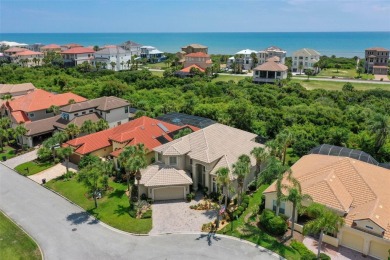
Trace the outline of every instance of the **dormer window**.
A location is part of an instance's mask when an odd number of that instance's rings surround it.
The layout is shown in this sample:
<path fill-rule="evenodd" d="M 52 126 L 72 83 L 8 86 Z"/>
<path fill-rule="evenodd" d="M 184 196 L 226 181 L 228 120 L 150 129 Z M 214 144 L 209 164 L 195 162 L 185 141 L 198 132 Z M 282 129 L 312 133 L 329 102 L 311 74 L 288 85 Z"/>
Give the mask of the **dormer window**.
<path fill-rule="evenodd" d="M 173 156 L 169 157 L 169 165 L 177 165 L 177 157 L 176 156 Z"/>

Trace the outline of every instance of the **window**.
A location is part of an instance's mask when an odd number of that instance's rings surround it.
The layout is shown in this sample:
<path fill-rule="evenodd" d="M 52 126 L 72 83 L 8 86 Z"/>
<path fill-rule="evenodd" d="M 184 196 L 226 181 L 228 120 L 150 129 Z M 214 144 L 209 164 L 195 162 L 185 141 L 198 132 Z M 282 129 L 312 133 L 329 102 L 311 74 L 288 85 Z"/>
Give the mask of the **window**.
<path fill-rule="evenodd" d="M 108 113 L 106 114 L 110 113 L 110 110 L 109 110 L 105 112 Z"/>
<path fill-rule="evenodd" d="M 65 113 L 61 113 L 61 118 L 63 118 L 63 119 L 68 121 L 69 119 L 69 114 Z"/>
<path fill-rule="evenodd" d="M 85 115 L 87 113 L 84 111 L 83 110 L 82 115 Z"/>
<path fill-rule="evenodd" d="M 78 116 L 80 114 L 76 113 L 75 112 L 74 116 Z"/>
<path fill-rule="evenodd" d="M 277 76 L 281 76 L 281 72 L 277 72 Z"/>
<path fill-rule="evenodd" d="M 279 209 L 279 213 L 284 214 L 285 214 L 285 202 L 281 202 L 280 205 Z M 276 211 L 276 200 L 273 200 L 273 211 Z"/>
<path fill-rule="evenodd" d="M 193 164 L 192 159 L 190 159 L 189 164 L 192 165 Z"/>
<path fill-rule="evenodd" d="M 117 121 L 117 126 L 121 125 L 121 121 L 119 121 L 118 123 Z"/>
<path fill-rule="evenodd" d="M 30 113 L 29 116 L 31 118 L 33 118 L 35 116 L 34 113 Z"/>
<path fill-rule="evenodd" d="M 169 157 L 169 165 L 177 165 L 177 157 L 173 156 L 171 157 Z"/>
<path fill-rule="evenodd" d="M 125 112 L 126 114 L 129 113 L 129 107 L 127 105 L 125 108 Z"/>
<path fill-rule="evenodd" d="M 162 153 L 157 153 L 157 161 L 162 162 Z"/>
<path fill-rule="evenodd" d="M 207 171 L 206 170 L 205 166 L 202 166 L 202 167 L 203 172 Z"/>
<path fill-rule="evenodd" d="M 94 112 L 92 111 L 94 110 L 89 110 L 90 113 Z"/>

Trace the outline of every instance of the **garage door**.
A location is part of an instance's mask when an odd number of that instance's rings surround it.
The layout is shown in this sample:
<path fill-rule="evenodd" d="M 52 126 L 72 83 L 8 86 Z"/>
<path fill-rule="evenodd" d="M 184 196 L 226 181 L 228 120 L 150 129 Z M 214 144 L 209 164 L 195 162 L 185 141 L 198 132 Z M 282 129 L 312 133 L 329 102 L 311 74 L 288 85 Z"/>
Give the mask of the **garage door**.
<path fill-rule="evenodd" d="M 180 186 L 176 187 L 173 187 L 157 188 L 154 189 L 154 200 L 169 200 L 180 199 L 184 199 L 184 187 Z"/>
<path fill-rule="evenodd" d="M 358 236 L 354 234 L 346 232 L 343 232 L 342 237 L 341 245 L 355 250 L 361 252 L 363 251 L 363 247 L 364 241 L 363 237 Z"/>
<path fill-rule="evenodd" d="M 370 246 L 369 255 L 376 258 L 381 259 L 386 259 L 388 256 L 389 255 L 388 250 L 390 250 L 390 244 L 379 243 L 375 241 L 371 241 Z"/>

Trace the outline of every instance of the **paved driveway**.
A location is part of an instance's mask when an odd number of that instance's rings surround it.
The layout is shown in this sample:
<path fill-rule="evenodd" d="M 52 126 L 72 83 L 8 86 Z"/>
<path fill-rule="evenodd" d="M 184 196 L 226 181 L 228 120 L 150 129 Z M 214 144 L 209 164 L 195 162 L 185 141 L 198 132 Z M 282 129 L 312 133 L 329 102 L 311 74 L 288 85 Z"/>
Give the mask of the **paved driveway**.
<path fill-rule="evenodd" d="M 262 248 L 227 237 L 219 235 L 212 237 L 202 234 L 183 234 L 152 236 L 134 236 L 108 227 L 104 224 L 90 217 L 80 208 L 27 178 L 20 175 L 0 163 L 0 209 L 13 219 L 18 224 L 22 226 L 39 244 L 44 254 L 44 259 L 70 259 L 74 260 L 83 259 L 165 259 L 173 260 L 191 259 L 243 259 L 275 259 L 279 257 Z"/>
<path fill-rule="evenodd" d="M 35 150 L 10 159 L 4 162 L 1 162 L 5 165 L 13 169 L 20 164 L 37 159 L 37 149 L 35 149 Z"/>
<path fill-rule="evenodd" d="M 384 79 L 381 81 L 390 81 L 387 75 L 384 75 L 374 74 L 374 78 L 375 80 L 379 80 Z"/>
<path fill-rule="evenodd" d="M 213 209 L 208 211 L 194 210 L 189 208 L 190 206 L 199 203 L 199 198 L 196 200 L 194 200 L 189 203 L 184 201 L 163 201 L 155 202 L 152 206 L 153 212 L 152 216 L 153 220 L 153 228 L 149 234 L 157 234 L 177 232 L 200 232 L 203 224 L 213 221 L 216 217 L 216 213 Z"/>
<path fill-rule="evenodd" d="M 42 179 L 46 179 L 47 182 L 60 176 L 66 173 L 66 167 L 65 163 L 59 163 L 52 167 L 36 174 L 28 176 L 28 178 L 32 179 L 34 181 L 40 184 L 42 184 Z M 74 164 L 69 162 L 69 170 L 75 172 L 79 171 L 78 170 L 78 166 Z"/>

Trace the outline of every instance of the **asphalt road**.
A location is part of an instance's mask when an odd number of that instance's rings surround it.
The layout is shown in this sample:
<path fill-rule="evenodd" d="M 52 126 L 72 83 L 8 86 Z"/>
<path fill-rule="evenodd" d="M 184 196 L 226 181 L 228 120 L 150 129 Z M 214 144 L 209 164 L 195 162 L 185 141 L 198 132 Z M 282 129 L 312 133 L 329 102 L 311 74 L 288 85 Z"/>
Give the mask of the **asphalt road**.
<path fill-rule="evenodd" d="M 18 174 L 0 163 L 0 209 L 26 230 L 39 244 L 43 252 L 45 259 L 142 259 L 225 259 L 277 259 L 277 256 L 261 248 L 223 236 L 218 235 L 214 237 L 203 234 L 178 234 L 151 236 L 134 236 L 112 229 L 90 217 L 80 208 L 29 179 Z"/>

